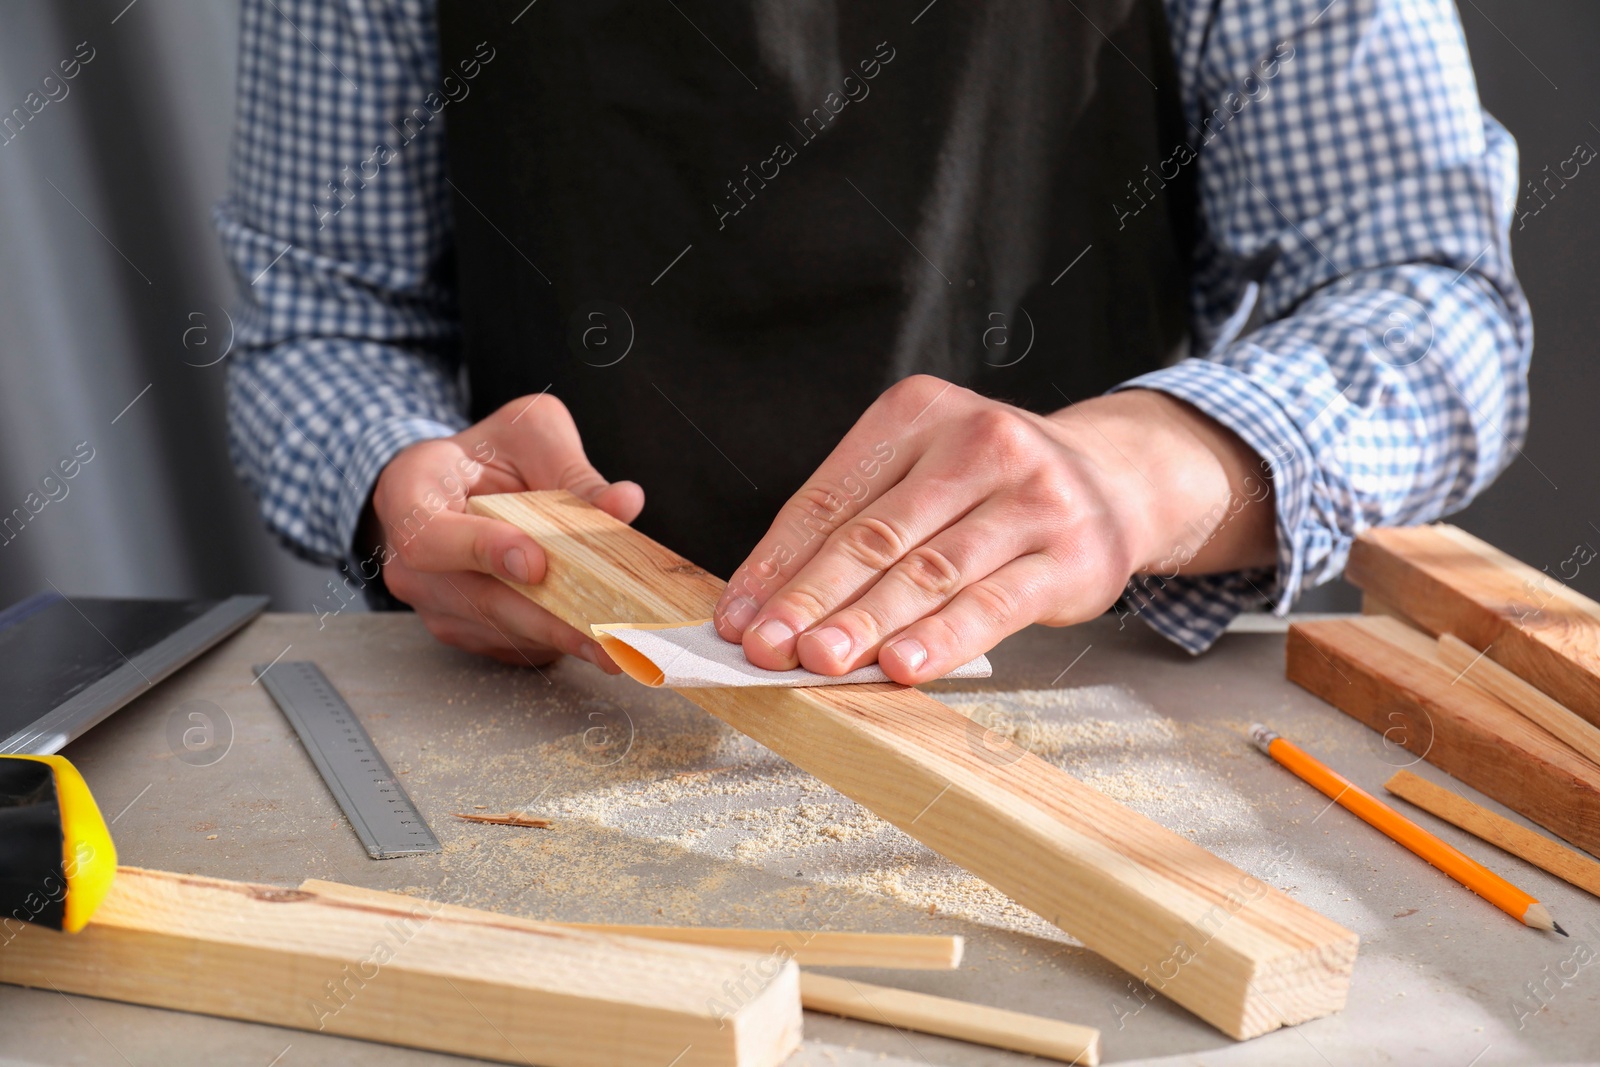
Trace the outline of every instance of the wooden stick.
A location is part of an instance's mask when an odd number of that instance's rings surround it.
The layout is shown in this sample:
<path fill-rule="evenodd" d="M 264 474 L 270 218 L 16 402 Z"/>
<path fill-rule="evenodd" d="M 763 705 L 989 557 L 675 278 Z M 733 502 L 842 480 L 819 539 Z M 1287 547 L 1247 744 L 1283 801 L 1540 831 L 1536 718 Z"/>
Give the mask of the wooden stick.
<path fill-rule="evenodd" d="M 1019 747 L 995 744 L 979 724 L 916 690 L 886 683 L 801 689 L 743 688 L 684 690 L 683 695 L 989 883 L 1137 977 L 1148 991 L 1164 993 L 1230 1035 L 1241 1038 L 1337 1011 L 1345 1004 L 1357 936 L 1185 839 L 1116 803 Z M 514 587 L 574 627 L 621 620 L 645 624 L 710 616 L 724 583 L 624 524 L 564 492 L 473 497 L 469 510 L 511 522 L 538 540 L 548 560 L 541 584 Z"/>
<path fill-rule="evenodd" d="M 1402 769 L 1384 785 L 1387 790 L 1432 814 L 1596 896 L 1600 896 L 1600 863 L 1480 806 L 1457 794 Z"/>
<path fill-rule="evenodd" d="M 767 1067 L 781 1063 L 800 1043 L 798 971 L 792 963 L 718 949 L 640 940 L 537 924 L 508 924 L 489 914 L 482 922 L 439 921 L 420 908 L 396 909 L 290 889 L 123 867 L 88 927 L 73 935 L 22 923 L 0 951 L 0 981 L 502 1061 L 572 1067 L 695 1065 Z"/>
<path fill-rule="evenodd" d="M 1453 526 L 1378 528 L 1364 532 L 1354 543 L 1344 577 L 1433 636 L 1449 632 L 1488 655 L 1592 724 L 1600 725 L 1600 605 L 1551 577 Z M 1588 560 L 1572 559 L 1578 567 Z"/>
<path fill-rule="evenodd" d="M 457 818 L 468 821 L 488 824 L 535 828 L 549 828 L 552 824 L 550 819 L 531 817 L 514 813 L 490 814 L 451 813 Z"/>
<path fill-rule="evenodd" d="M 803 1005 L 810 1010 L 1036 1055 L 1090 1067 L 1099 1064 L 1100 1033 L 1097 1029 L 1033 1015 L 930 995 L 806 972 L 800 976 Z"/>
<path fill-rule="evenodd" d="M 552 925 L 618 935 L 766 953 L 794 959 L 799 965 L 951 970 L 959 966 L 965 944 L 960 936 L 887 934 L 585 923 L 549 923 L 426 901 L 427 911 L 459 921 L 479 921 L 482 916 L 493 915 L 495 922 L 539 928 Z M 301 883 L 301 888 L 326 897 L 363 902 L 382 906 L 417 909 L 425 903 L 404 895 L 313 879 Z"/>
<path fill-rule="evenodd" d="M 1287 641 L 1287 677 L 1382 734 L 1397 756 L 1403 747 L 1578 846 L 1593 851 L 1600 849 L 1600 769 L 1486 692 L 1457 680 L 1459 672 L 1443 661 L 1436 641 L 1398 620 L 1378 615 L 1292 624 Z"/>
<path fill-rule="evenodd" d="M 1446 633 L 1438 637 L 1441 659 L 1460 673 L 1461 677 L 1496 697 L 1513 709 L 1557 737 L 1600 768 L 1600 730 L 1587 722 L 1486 655 L 1474 649 L 1453 635 Z"/>

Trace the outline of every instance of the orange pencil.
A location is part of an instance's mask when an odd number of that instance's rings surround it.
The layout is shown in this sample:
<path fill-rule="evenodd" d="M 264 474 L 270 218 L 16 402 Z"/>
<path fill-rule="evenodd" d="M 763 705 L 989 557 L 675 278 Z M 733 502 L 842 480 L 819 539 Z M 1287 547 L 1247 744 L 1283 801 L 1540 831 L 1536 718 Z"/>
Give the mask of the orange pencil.
<path fill-rule="evenodd" d="M 1290 742 L 1258 723 L 1249 728 L 1250 738 L 1263 752 L 1353 814 L 1526 925 L 1567 935 L 1538 900 L 1395 811 Z"/>

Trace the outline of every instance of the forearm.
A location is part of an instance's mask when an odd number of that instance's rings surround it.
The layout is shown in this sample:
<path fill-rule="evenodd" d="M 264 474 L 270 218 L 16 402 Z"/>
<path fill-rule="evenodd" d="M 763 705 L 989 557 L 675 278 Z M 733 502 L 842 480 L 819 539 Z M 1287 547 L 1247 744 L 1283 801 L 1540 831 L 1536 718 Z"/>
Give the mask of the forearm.
<path fill-rule="evenodd" d="M 1187 402 L 1246 446 L 1271 484 L 1270 508 L 1244 505 L 1188 566 L 1153 566 L 1128 587 L 1125 607 L 1194 652 L 1209 646 L 1236 612 L 1268 603 L 1286 613 L 1299 591 L 1338 575 L 1355 537 L 1368 525 L 1427 521 L 1463 506 L 1512 459 L 1527 425 L 1526 371 L 1532 336 L 1528 310 L 1512 269 L 1508 231 L 1517 182 L 1516 144 L 1477 102 L 1456 12 L 1445 0 L 1428 0 L 1402 8 L 1342 5 L 1316 11 L 1252 0 L 1223 0 L 1218 4 L 1172 2 L 1173 30 L 1199 171 L 1199 230 L 1193 295 L 1193 358 L 1135 379 L 1123 388 L 1158 391 Z M 1260 520 L 1271 510 L 1275 561 L 1229 546 L 1236 536 L 1259 548 Z"/>
<path fill-rule="evenodd" d="M 243 295 L 228 373 L 229 443 L 237 471 L 258 496 L 267 526 L 298 552 L 323 561 L 346 558 L 378 473 L 401 448 L 455 432 L 465 425 L 454 354 L 458 331 L 448 256 L 448 212 L 441 124 L 425 121 L 397 130 L 389 121 L 427 99 L 437 77 L 432 6 L 350 2 L 335 17 L 313 0 L 247 0 L 241 7 L 240 70 L 231 188 L 213 218 Z M 343 74 L 361 71 L 360 88 Z"/>

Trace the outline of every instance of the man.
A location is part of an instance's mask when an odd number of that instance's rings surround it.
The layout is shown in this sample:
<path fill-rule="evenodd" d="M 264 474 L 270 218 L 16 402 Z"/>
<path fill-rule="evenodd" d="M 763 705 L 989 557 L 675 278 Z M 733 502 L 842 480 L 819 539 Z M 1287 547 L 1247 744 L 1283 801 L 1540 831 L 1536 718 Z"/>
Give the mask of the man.
<path fill-rule="evenodd" d="M 245 0 L 233 186 L 217 221 L 248 298 L 228 382 L 234 457 L 274 532 L 313 559 L 346 560 L 351 586 L 381 583 L 444 641 L 519 664 L 571 652 L 614 670 L 598 647 L 497 581 L 539 582 L 541 549 L 512 527 L 464 513 L 468 494 L 565 487 L 731 580 L 716 625 L 758 666 L 840 673 L 873 660 L 904 684 L 930 680 L 1030 623 L 1071 624 L 1115 607 L 1198 652 L 1241 610 L 1268 602 L 1285 612 L 1299 590 L 1338 574 L 1354 534 L 1372 524 L 1423 522 L 1464 505 L 1510 462 L 1524 432 L 1531 321 L 1509 259 L 1516 145 L 1480 106 L 1453 6 L 1368 0 L 1092 0 L 843 5 L 834 0 L 440 3 Z"/>

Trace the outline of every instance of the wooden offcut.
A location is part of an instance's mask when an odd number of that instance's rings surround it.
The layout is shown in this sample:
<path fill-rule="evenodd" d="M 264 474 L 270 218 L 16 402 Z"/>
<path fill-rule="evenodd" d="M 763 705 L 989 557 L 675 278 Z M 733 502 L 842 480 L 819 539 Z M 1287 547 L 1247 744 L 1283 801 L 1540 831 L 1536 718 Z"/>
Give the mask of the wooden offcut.
<path fill-rule="evenodd" d="M 567 1067 L 689 1067 L 769 1067 L 780 1063 L 799 1045 L 801 1022 L 796 965 L 748 953 L 619 937 L 548 925 L 441 921 L 425 913 L 290 889 L 123 867 L 87 928 L 71 935 L 23 923 L 0 952 L 0 981 L 500 1061 Z"/>
<path fill-rule="evenodd" d="M 1402 769 L 1384 785 L 1389 792 L 1507 852 L 1524 860 L 1592 894 L 1600 896 L 1600 862 L 1526 828 L 1455 793 Z"/>
<path fill-rule="evenodd" d="M 1443 660 L 1435 640 L 1396 618 L 1376 615 L 1292 624 L 1287 639 L 1287 677 L 1379 733 L 1396 754 L 1402 747 L 1569 841 L 1592 852 L 1600 848 L 1600 768 L 1489 693 L 1458 679 L 1460 672 Z"/>
<path fill-rule="evenodd" d="M 1444 662 L 1459 672 L 1459 677 L 1491 694 L 1565 743 L 1581 756 L 1600 768 L 1600 730 L 1490 658 L 1476 650 L 1451 634 L 1443 634 L 1438 637 L 1439 651 Z"/>
<path fill-rule="evenodd" d="M 546 818 L 532 817 L 516 813 L 486 814 L 462 813 L 453 813 L 454 817 L 467 821 L 486 824 L 530 828 L 548 828 L 552 826 L 552 821 Z"/>
<path fill-rule="evenodd" d="M 1600 726 L 1600 604 L 1570 589 L 1553 576 L 1521 562 L 1460 529 L 1443 524 L 1417 527 L 1377 528 L 1362 533 L 1353 546 L 1344 576 L 1371 597 L 1379 610 L 1396 612 L 1434 636 L 1450 633 L 1478 649 L 1594 725 Z"/>
<path fill-rule="evenodd" d="M 1100 1059 L 1100 1032 L 1094 1028 L 1019 1012 L 803 971 L 801 978 L 802 999 L 806 1009 L 903 1029 L 927 1033 L 1053 1059 L 1086 1067 L 1096 1067 Z"/>
<path fill-rule="evenodd" d="M 503 915 L 333 882 L 313 879 L 302 882 L 301 888 L 323 896 L 420 911 L 457 921 L 525 924 L 531 929 L 554 925 L 618 935 L 710 946 L 792 958 L 797 964 L 812 966 L 947 970 L 958 967 L 964 950 L 961 936 L 859 933 L 855 932 L 586 923 L 551 923 Z"/>
<path fill-rule="evenodd" d="M 1165 994 L 1228 1034 L 1240 1039 L 1336 1011 L 1344 1006 L 1358 939 L 1352 933 L 1187 840 L 1114 802 L 1028 752 L 989 744 L 981 725 L 914 689 L 886 683 L 789 689 L 760 687 L 682 690 L 684 696 L 978 876 L 1135 976 L 1144 989 Z M 724 583 L 624 524 L 562 491 L 472 497 L 471 511 L 510 522 L 535 538 L 548 558 L 544 581 L 514 588 L 576 628 L 604 622 L 658 623 L 710 616 Z"/>

